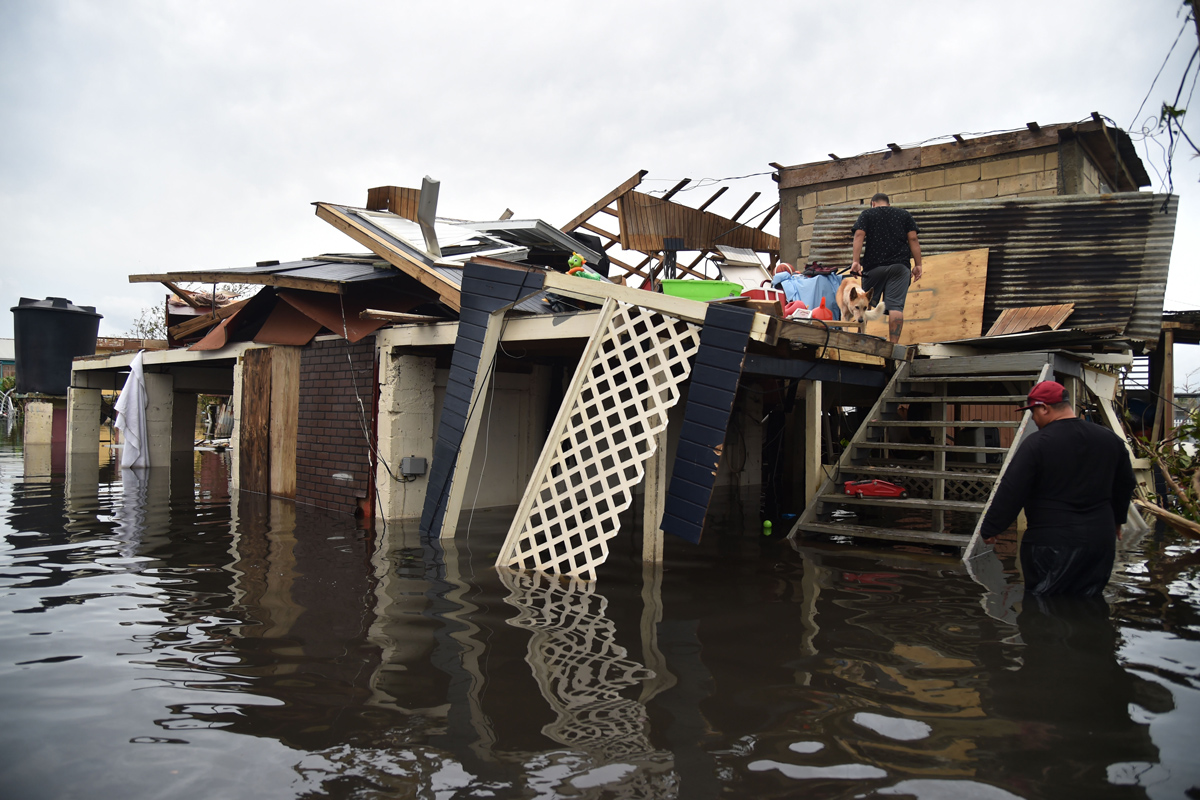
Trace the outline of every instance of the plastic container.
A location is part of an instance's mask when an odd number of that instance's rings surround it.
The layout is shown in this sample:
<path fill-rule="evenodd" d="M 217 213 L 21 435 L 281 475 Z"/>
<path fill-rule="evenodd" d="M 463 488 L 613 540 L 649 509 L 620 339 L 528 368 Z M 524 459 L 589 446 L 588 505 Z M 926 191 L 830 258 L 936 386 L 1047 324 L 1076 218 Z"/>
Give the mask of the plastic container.
<path fill-rule="evenodd" d="M 102 317 L 92 306 L 76 306 L 64 298 L 51 297 L 44 300 L 20 298 L 18 305 L 11 308 L 14 316 L 15 355 L 17 379 L 16 390 L 19 394 L 36 393 L 59 396 L 66 395 L 70 385 L 72 361 L 75 357 L 95 354 L 99 322 Z"/>
<path fill-rule="evenodd" d="M 753 300 L 779 301 L 786 304 L 786 296 L 783 290 L 760 287 L 761 288 L 746 289 L 740 293 L 741 295 Z"/>
<path fill-rule="evenodd" d="M 665 279 L 661 281 L 664 294 L 705 302 L 716 299 L 740 296 L 744 287 L 739 283 L 715 280 L 699 280 Z"/>

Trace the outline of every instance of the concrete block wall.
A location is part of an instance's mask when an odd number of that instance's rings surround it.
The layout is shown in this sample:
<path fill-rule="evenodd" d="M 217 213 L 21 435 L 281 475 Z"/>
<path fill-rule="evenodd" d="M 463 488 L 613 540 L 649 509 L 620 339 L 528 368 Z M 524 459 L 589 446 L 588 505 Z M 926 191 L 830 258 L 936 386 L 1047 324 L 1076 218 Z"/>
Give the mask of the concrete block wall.
<path fill-rule="evenodd" d="M 374 336 L 369 336 L 354 345 L 340 339 L 313 342 L 301 352 L 297 451 L 296 501 L 339 512 L 355 512 L 360 499 L 368 497 L 370 482 L 370 449 L 363 430 L 371 431 L 374 400 L 374 373 L 375 353 Z"/>
<path fill-rule="evenodd" d="M 896 206 L 922 202 L 972 200 L 1005 197 L 1029 197 L 1065 194 L 1057 147 L 1047 147 L 990 158 L 886 174 L 869 176 L 781 190 L 781 260 L 791 263 L 804 262 L 809 254 L 817 207 L 822 206 L 869 206 L 871 196 L 878 192 L 886 192 Z M 1094 165 L 1084 157 L 1080 162 L 1078 192 L 1088 194 L 1100 194 L 1108 191 Z"/>

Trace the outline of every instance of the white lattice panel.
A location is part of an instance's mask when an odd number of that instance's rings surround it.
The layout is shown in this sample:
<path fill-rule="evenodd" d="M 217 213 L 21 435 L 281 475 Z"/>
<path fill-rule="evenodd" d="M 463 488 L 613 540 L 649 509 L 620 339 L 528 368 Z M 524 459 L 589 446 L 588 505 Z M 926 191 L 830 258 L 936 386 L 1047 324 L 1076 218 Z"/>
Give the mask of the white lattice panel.
<path fill-rule="evenodd" d="M 608 541 L 619 532 L 619 514 L 632 503 L 631 489 L 643 479 L 645 462 L 655 451 L 655 435 L 667 427 L 667 411 L 679 401 L 679 385 L 688 377 L 699 342 L 700 327 L 643 307 L 617 304 L 604 332 L 596 343 L 564 402 L 568 404 L 568 416 L 555 422 L 559 435 L 545 444 L 554 449 L 550 459 L 543 459 L 532 477 L 498 564 L 594 579 L 596 567 L 608 558 Z"/>

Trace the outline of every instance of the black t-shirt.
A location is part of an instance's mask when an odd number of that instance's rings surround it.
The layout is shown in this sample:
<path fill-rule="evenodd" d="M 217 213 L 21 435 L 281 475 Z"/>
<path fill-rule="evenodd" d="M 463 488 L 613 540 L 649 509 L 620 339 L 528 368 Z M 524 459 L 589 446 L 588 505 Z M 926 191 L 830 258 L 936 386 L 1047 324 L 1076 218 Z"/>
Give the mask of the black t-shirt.
<path fill-rule="evenodd" d="M 878 206 L 863 210 L 852 227 L 852 231 L 864 230 L 865 234 L 865 250 L 861 258 L 863 269 L 868 270 L 876 267 L 900 263 L 907 265 L 911 257 L 911 251 L 908 241 L 908 232 L 920 232 L 916 223 L 909 211 L 891 206 Z"/>
<path fill-rule="evenodd" d="M 1112 544 L 1117 525 L 1126 522 L 1129 503 L 1136 484 L 1128 453 L 1122 440 L 1106 428 L 1077 418 L 1056 420 L 1029 436 L 1020 446 L 1009 465 L 985 518 L 981 532 L 986 539 L 996 536 L 1011 525 L 1021 508 L 1025 509 L 1028 525 L 1024 539 L 1026 543 L 1057 545 Z"/>

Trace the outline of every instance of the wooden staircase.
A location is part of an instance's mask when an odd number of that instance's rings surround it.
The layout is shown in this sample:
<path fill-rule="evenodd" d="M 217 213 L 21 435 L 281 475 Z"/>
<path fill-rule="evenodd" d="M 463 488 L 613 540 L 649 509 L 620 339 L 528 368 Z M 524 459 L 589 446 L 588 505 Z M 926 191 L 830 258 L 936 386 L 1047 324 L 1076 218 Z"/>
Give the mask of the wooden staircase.
<path fill-rule="evenodd" d="M 1012 409 L 1023 401 L 1034 382 L 1054 377 L 1054 354 L 1032 353 L 990 358 L 968 357 L 921 360 L 902 364 L 845 449 L 842 456 L 790 533 L 791 537 L 821 535 L 955 548 L 969 554 L 983 514 L 1010 458 L 1010 444 L 1018 443 L 1031 422 L 1029 414 L 988 414 L 987 409 L 998 407 Z M 906 498 L 853 497 L 843 493 L 843 481 L 878 477 L 904 487 Z"/>

